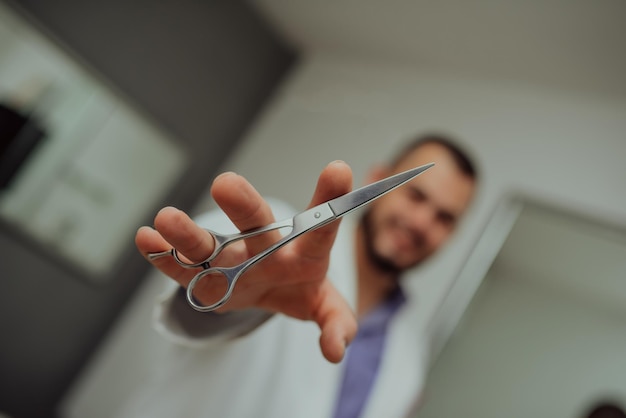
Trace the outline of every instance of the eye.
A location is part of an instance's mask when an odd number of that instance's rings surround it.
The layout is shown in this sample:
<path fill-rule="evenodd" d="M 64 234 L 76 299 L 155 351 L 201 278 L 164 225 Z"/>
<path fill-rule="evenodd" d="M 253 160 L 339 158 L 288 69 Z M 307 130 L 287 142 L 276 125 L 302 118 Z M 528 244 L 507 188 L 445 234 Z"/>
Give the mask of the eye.
<path fill-rule="evenodd" d="M 447 227 L 453 226 L 456 221 L 456 218 L 452 213 L 444 211 L 439 211 L 437 214 L 437 221 L 441 224 Z"/>
<path fill-rule="evenodd" d="M 415 202 L 422 202 L 426 200 L 426 195 L 421 189 L 417 188 L 406 188 L 409 192 L 411 200 Z"/>

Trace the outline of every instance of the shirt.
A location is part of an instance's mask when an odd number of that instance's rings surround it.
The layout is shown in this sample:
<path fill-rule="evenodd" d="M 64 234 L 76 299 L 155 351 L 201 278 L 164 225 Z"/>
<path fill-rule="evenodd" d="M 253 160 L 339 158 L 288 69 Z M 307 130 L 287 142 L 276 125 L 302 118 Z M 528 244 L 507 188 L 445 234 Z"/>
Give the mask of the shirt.
<path fill-rule="evenodd" d="M 345 369 L 337 403 L 334 414 L 335 418 L 356 418 L 360 416 L 376 377 L 384 349 L 385 338 L 388 325 L 393 316 L 407 300 L 399 287 L 385 302 L 366 315 L 360 322 L 357 334 L 351 345 L 347 354 Z"/>

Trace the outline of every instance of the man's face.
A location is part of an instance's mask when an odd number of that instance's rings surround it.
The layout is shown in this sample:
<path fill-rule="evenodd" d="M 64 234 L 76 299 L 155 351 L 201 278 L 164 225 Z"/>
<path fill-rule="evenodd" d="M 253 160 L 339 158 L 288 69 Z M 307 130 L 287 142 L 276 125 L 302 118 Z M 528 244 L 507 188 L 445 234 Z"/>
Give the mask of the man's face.
<path fill-rule="evenodd" d="M 398 165 L 389 170 L 379 170 L 369 178 L 373 181 L 431 162 L 435 162 L 435 166 L 401 187 L 383 196 L 372 203 L 364 219 L 367 243 L 370 255 L 379 266 L 389 270 L 402 271 L 419 263 L 439 249 L 451 235 L 459 219 L 469 204 L 474 191 L 474 180 L 462 173 L 446 148 L 436 143 L 426 143 L 405 156 Z"/>

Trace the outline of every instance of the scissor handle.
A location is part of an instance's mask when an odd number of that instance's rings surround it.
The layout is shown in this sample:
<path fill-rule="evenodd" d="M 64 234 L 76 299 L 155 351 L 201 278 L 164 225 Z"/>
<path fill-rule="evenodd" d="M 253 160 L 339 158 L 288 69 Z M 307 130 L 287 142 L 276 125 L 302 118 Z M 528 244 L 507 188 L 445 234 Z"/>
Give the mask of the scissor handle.
<path fill-rule="evenodd" d="M 275 230 L 277 225 L 283 224 L 278 227 L 292 226 L 290 233 L 284 236 L 278 241 L 264 250 L 238 265 L 231 267 L 212 267 L 206 268 L 195 276 L 188 285 L 186 294 L 188 303 L 196 310 L 202 312 L 213 311 L 226 303 L 232 294 L 237 281 L 246 270 L 282 247 L 297 237 L 308 231 L 318 228 L 335 219 L 335 216 L 331 208 L 326 204 L 322 204 L 303 212 L 288 220 L 270 225 Z M 193 295 L 193 291 L 199 281 L 210 275 L 217 276 L 222 276 L 225 280 L 226 288 L 222 297 L 215 302 L 205 305 L 200 304 Z M 258 230 L 265 229 L 265 231 L 254 230 L 242 235 L 250 236 L 267 231 L 267 226 Z M 284 225 L 284 222 L 288 222 L 288 225 Z"/>
<path fill-rule="evenodd" d="M 224 305 L 230 298 L 237 280 L 250 265 L 245 262 L 241 264 L 233 267 L 211 267 L 203 270 L 195 275 L 188 285 L 186 292 L 186 297 L 189 304 L 196 310 L 202 312 L 210 312 Z M 206 305 L 199 302 L 194 295 L 193 291 L 196 286 L 201 280 L 210 278 L 218 288 L 214 291 L 219 295 L 220 290 L 219 287 L 225 286 L 221 297 Z M 218 283 L 215 279 L 220 276 L 224 280 Z"/>
<path fill-rule="evenodd" d="M 206 269 L 210 264 L 222 251 L 225 247 L 234 242 L 261 234 L 270 231 L 289 227 L 293 227 L 293 219 L 289 218 L 281 221 L 272 223 L 265 226 L 234 234 L 222 234 L 209 229 L 204 229 L 210 234 L 214 241 L 214 248 L 212 253 L 205 259 L 199 262 L 193 263 L 188 262 L 182 259 L 177 249 L 173 248 L 166 251 L 148 254 L 148 258 L 151 260 L 167 256 L 171 256 L 181 266 L 189 269 L 202 267 Z"/>
<path fill-rule="evenodd" d="M 208 258 L 196 263 L 191 263 L 186 261 L 181 258 L 177 249 L 173 248 L 169 250 L 161 252 L 147 254 L 150 260 L 167 256 L 171 256 L 181 266 L 188 269 L 203 267 L 208 267 L 210 262 L 223 250 L 228 243 L 243 239 L 242 234 L 233 234 L 231 235 L 221 234 L 209 229 L 205 229 L 214 240 L 214 247 L 213 251 Z"/>
<path fill-rule="evenodd" d="M 205 264 L 205 269 L 195 275 L 188 285 L 186 295 L 188 303 L 196 310 L 202 312 L 207 312 L 215 310 L 227 302 L 231 296 L 237 281 L 246 270 L 283 246 L 302 233 L 298 231 L 292 230 L 291 232 L 272 245 L 256 255 L 233 267 L 209 267 Z M 225 286 L 222 297 L 206 305 L 201 304 L 192 293 L 197 284 L 203 279 L 216 281 L 216 277 L 220 277 L 224 280 L 213 284 L 219 287 L 214 292 L 219 294 L 221 287 Z M 251 235 L 256 235 L 256 232 Z"/>

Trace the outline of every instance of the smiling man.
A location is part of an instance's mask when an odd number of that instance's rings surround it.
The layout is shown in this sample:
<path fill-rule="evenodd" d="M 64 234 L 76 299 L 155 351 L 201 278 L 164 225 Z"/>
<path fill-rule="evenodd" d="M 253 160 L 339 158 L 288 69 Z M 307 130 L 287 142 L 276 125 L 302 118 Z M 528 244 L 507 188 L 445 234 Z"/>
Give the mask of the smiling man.
<path fill-rule="evenodd" d="M 177 349 L 158 361 L 154 375 L 148 378 L 139 392 L 129 396 L 130 404 L 120 415 L 160 417 L 183 416 L 274 417 L 393 417 L 405 415 L 421 392 L 425 371 L 426 344 L 414 330 L 413 301 L 402 291 L 404 273 L 424 261 L 447 242 L 473 198 L 477 175 L 469 158 L 454 142 L 444 137 L 431 135 L 414 140 L 388 165 L 374 168 L 368 180 L 373 181 L 434 161 L 434 168 L 371 203 L 361 218 L 348 218 L 305 234 L 250 270 L 241 278 L 230 301 L 216 313 L 193 312 L 184 299 L 184 288 L 196 272 L 183 269 L 167 257 L 150 261 L 178 285 L 156 308 L 156 326 Z M 166 251 L 174 247 L 193 262 L 202 261 L 215 245 L 203 227 L 223 231 L 226 224 L 245 231 L 293 215 L 293 211 L 282 203 L 263 199 L 245 179 L 231 172 L 215 178 L 211 193 L 222 211 L 191 220 L 184 212 L 171 208 L 162 209 L 154 220 L 155 228 L 143 227 L 137 232 L 136 243 L 142 254 Z M 322 171 L 311 202 L 312 206 L 351 191 L 351 169 L 343 162 L 333 162 Z M 252 238 L 221 255 L 218 262 L 235 262 L 256 253 L 278 239 L 276 232 Z"/>

